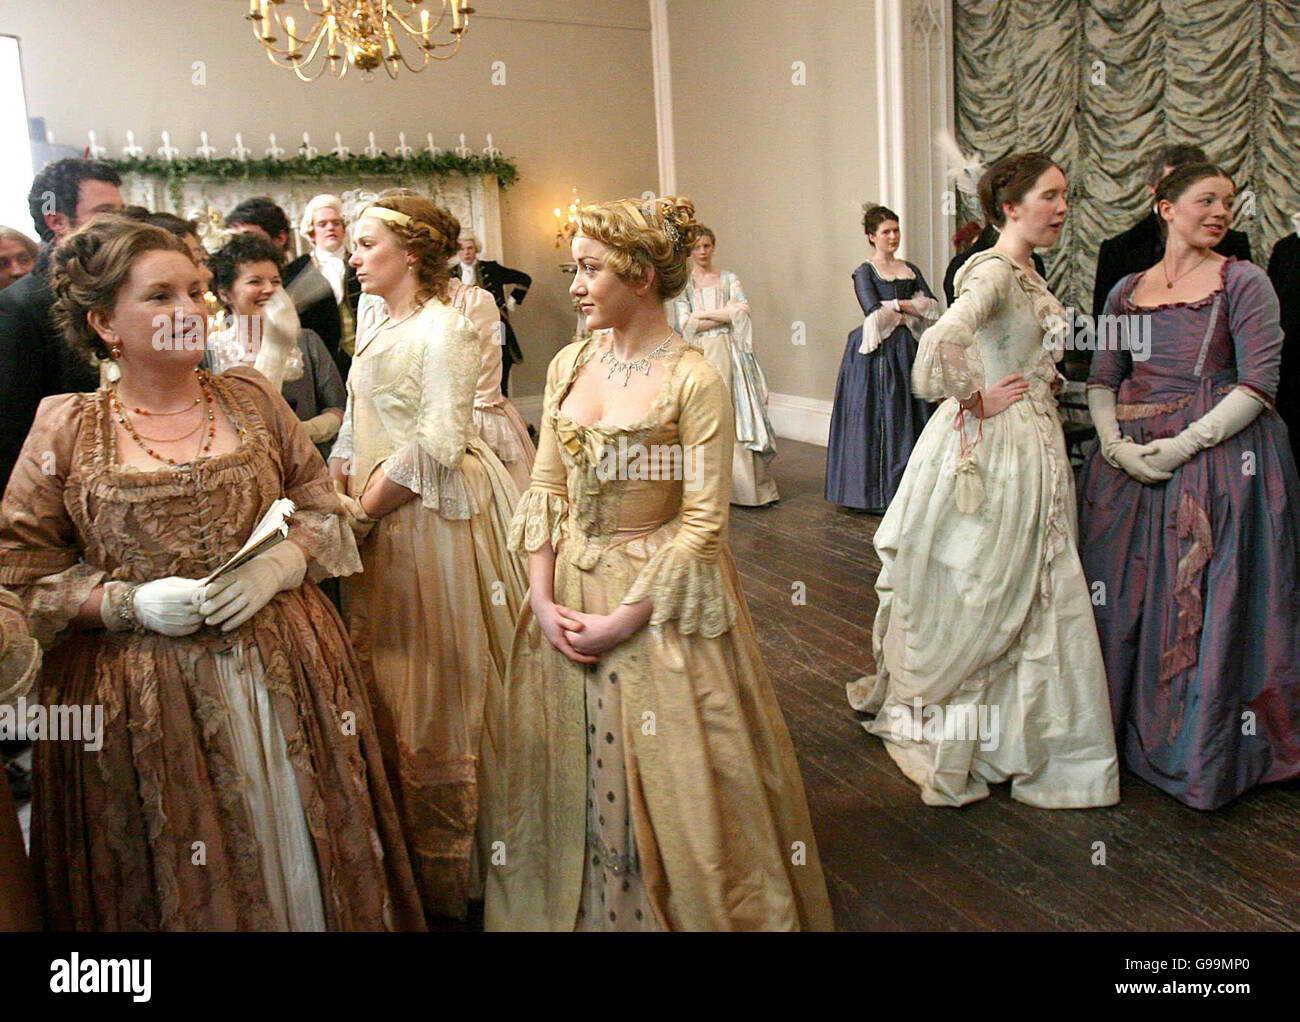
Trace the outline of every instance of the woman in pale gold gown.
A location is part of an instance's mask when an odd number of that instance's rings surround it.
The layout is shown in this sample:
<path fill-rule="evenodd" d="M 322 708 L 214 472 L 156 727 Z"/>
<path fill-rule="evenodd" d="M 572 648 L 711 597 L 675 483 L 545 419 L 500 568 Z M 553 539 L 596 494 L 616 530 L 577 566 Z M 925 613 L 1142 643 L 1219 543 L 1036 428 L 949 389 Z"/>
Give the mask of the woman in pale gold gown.
<path fill-rule="evenodd" d="M 519 619 L 508 673 L 500 852 L 489 869 L 486 922 L 489 929 L 663 929 L 668 930 L 829 929 L 833 921 L 795 754 L 762 660 L 726 538 L 731 480 L 733 414 L 727 388 L 715 369 L 667 325 L 661 301 L 682 288 L 694 225 L 690 201 L 663 198 L 650 202 L 628 201 L 583 209 L 572 248 L 579 268 L 572 289 L 595 335 L 561 350 L 549 367 L 540 443 L 531 483 L 512 524 L 511 546 L 529 554 L 530 602 Z"/>
<path fill-rule="evenodd" d="M 475 432 L 472 410 L 481 357 L 478 336 L 471 322 L 434 296 L 446 293 L 446 245 L 459 234 L 455 219 L 423 197 L 398 195 L 369 208 L 359 218 L 352 261 L 363 289 L 386 302 L 381 317 L 359 335 L 348 380 L 348 403 L 330 463 L 362 532 L 363 574 L 344 581 L 343 600 L 357 653 L 373 674 L 371 701 L 426 914 L 441 917 L 464 917 L 471 898 L 481 897 L 482 825 L 479 812 L 494 773 L 493 721 L 513 627 L 525 590 L 522 564 L 506 547 L 508 523 L 519 494 L 506 469 Z"/>

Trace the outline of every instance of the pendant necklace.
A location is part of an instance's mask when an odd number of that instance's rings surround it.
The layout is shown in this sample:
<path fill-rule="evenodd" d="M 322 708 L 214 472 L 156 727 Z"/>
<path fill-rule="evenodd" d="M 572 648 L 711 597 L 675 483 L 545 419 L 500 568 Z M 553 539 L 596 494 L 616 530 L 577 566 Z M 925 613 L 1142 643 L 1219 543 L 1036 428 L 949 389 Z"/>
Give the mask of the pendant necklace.
<path fill-rule="evenodd" d="M 629 362 L 625 362 L 617 358 L 613 351 L 612 342 L 610 350 L 601 356 L 600 362 L 612 365 L 606 379 L 611 379 L 616 372 L 622 372 L 624 376 L 624 387 L 630 382 L 630 376 L 633 371 L 638 371 L 648 376 L 651 371 L 652 361 L 665 356 L 668 345 L 672 342 L 675 332 L 671 332 L 663 342 L 644 356 Z"/>
<path fill-rule="evenodd" d="M 1167 265 L 1164 259 L 1162 259 L 1162 269 L 1166 278 L 1167 289 L 1173 289 L 1174 283 L 1193 272 L 1209 258 L 1209 252 L 1196 264 L 1190 269 L 1170 280 L 1168 273 Z"/>

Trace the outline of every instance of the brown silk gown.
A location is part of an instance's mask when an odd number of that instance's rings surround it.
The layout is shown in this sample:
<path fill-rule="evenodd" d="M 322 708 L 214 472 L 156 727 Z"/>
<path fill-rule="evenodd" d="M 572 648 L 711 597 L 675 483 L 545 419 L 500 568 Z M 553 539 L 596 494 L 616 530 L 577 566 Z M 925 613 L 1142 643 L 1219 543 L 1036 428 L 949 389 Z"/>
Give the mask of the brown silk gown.
<path fill-rule="evenodd" d="M 724 381 L 698 350 L 680 348 L 667 356 L 668 376 L 643 422 L 630 426 L 582 425 L 558 411 L 582 364 L 609 349 L 608 334 L 563 348 L 549 368 L 539 449 L 530 488 L 521 500 L 510 533 L 514 548 L 531 552 L 549 542 L 556 552 L 554 594 L 557 603 L 595 615 L 650 597 L 655 605 L 649 624 L 590 667 L 568 660 L 548 643 L 528 606 L 519 619 L 506 679 L 499 856 L 488 870 L 486 921 L 488 929 L 831 930 L 832 914 L 794 750 L 763 662 L 726 539 L 731 481 L 733 410 Z M 649 453 L 659 444 L 659 469 L 646 473 L 635 446 Z M 607 454 L 627 450 L 625 472 L 607 472 Z M 674 472 L 665 460 L 680 457 Z"/>
<path fill-rule="evenodd" d="M 0 932 L 39 929 L 41 924 L 30 867 L 8 784 L 0 776 Z M 0 588 L 0 707 L 7 706 L 28 695 L 40 663 L 40 647 L 29 637 L 21 602 L 12 594 Z"/>
<path fill-rule="evenodd" d="M 274 499 L 286 496 L 298 505 L 288 535 L 322 571 L 356 571 L 357 551 L 323 462 L 290 408 L 260 374 L 239 367 L 209 381 L 215 396 L 242 436 L 236 451 L 150 472 L 118 466 L 107 392 L 45 398 L 11 479 L 0 514 L 0 580 L 21 598 L 33 633 L 46 650 L 38 691 L 42 703 L 103 706 L 103 747 L 96 752 L 68 740 L 35 742 L 32 860 L 53 927 L 62 930 L 420 929 L 424 924 L 355 656 L 338 615 L 313 581 L 277 595 L 248 622 L 227 635 L 209 626 L 181 639 L 153 633 L 65 629 L 95 586 L 108 579 L 140 583 L 169 576 L 203 577 L 235 553 Z"/>

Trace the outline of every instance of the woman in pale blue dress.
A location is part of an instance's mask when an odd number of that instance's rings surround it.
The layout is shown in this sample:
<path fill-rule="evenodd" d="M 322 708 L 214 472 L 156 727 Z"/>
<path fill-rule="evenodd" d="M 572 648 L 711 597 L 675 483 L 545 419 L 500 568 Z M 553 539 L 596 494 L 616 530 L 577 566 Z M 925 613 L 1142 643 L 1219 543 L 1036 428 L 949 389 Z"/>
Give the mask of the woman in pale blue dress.
<path fill-rule="evenodd" d="M 713 267 L 712 256 L 717 239 L 706 227 L 691 252 L 691 275 L 686 288 L 673 302 L 667 314 L 674 327 L 714 365 L 730 389 L 735 410 L 735 442 L 732 465 L 732 504 L 758 507 L 780 499 L 767 465 L 775 454 L 774 433 L 765 408 L 768 396 L 767 382 L 753 350 L 750 308 L 736 274 Z"/>

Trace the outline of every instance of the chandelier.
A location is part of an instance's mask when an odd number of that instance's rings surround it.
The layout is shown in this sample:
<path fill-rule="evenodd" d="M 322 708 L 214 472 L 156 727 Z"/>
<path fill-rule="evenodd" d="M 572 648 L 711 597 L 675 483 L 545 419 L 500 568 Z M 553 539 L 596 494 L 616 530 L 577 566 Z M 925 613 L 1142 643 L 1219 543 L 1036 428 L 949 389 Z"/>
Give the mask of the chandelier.
<path fill-rule="evenodd" d="M 422 71 L 431 60 L 447 60 L 457 55 L 474 10 L 467 0 L 300 0 L 295 4 L 284 0 L 249 0 L 249 13 L 245 16 L 272 63 L 295 73 L 302 81 L 311 81 L 327 71 L 338 79 L 345 76 L 350 66 L 355 66 L 365 81 L 371 79 L 380 66 L 394 80 L 402 65 L 412 72 Z M 300 5 L 304 12 L 296 18 L 285 9 L 296 10 Z"/>

